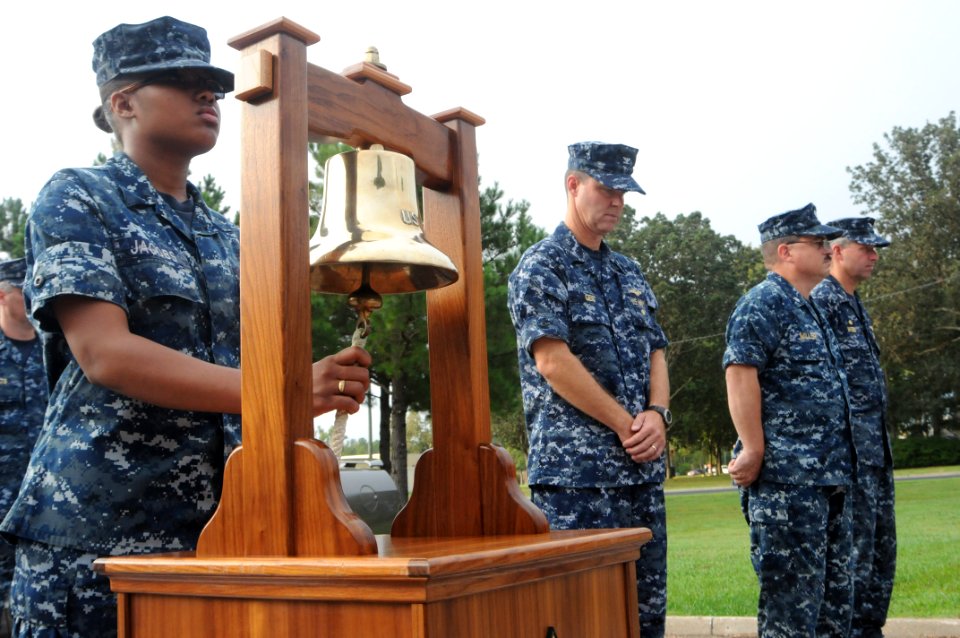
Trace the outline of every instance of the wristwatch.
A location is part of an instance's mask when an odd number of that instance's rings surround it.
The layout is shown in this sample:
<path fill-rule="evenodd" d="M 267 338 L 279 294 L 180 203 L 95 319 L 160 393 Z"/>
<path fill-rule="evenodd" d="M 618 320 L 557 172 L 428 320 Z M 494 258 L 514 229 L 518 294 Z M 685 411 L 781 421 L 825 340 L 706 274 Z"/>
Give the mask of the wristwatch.
<path fill-rule="evenodd" d="M 666 426 L 672 424 L 672 413 L 669 408 L 657 405 L 652 405 L 652 404 L 648 406 L 648 410 L 652 410 L 660 414 Z"/>

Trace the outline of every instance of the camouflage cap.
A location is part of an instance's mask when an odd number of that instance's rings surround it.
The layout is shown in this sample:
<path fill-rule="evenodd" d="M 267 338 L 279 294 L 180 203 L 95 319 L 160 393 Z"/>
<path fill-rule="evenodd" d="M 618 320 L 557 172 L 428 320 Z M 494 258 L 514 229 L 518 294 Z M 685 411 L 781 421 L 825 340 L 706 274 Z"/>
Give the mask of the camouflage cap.
<path fill-rule="evenodd" d="M 868 217 L 858 217 L 856 218 L 843 218 L 828 222 L 829 225 L 841 229 L 843 237 L 851 241 L 868 246 L 885 247 L 890 245 L 890 241 L 875 232 L 874 227 L 875 219 Z"/>
<path fill-rule="evenodd" d="M 788 211 L 771 217 L 758 225 L 762 243 L 783 237 L 792 236 L 808 236 L 823 237 L 827 239 L 832 239 L 838 237 L 842 234 L 841 230 L 832 226 L 821 224 L 816 216 L 816 207 L 811 203 L 800 209 Z"/>
<path fill-rule="evenodd" d="M 26 272 L 26 258 L 18 258 L 0 261 L 0 281 L 5 281 L 22 288 Z"/>
<path fill-rule="evenodd" d="M 203 28 L 169 17 L 165 16 L 140 24 L 120 24 L 100 35 L 93 43 L 94 51 L 92 67 L 96 74 L 97 86 L 102 88 L 111 81 L 128 77 L 138 77 L 175 69 L 187 69 L 209 73 L 228 93 L 234 89 L 234 73 L 210 64 L 210 47 L 206 32 Z M 94 113 L 94 120 L 97 126 L 107 132 L 112 132 L 99 106 Z"/>
<path fill-rule="evenodd" d="M 206 32 L 203 28 L 166 16 L 140 24 L 120 24 L 100 35 L 94 42 L 93 69 L 96 73 L 98 87 L 123 76 L 148 74 L 171 69 L 195 69 L 209 72 L 228 91 L 233 91 L 234 75 L 230 72 L 210 65 L 210 47 Z"/>
<path fill-rule="evenodd" d="M 632 147 L 620 144 L 609 144 L 598 142 L 580 142 L 568 146 L 569 157 L 568 162 L 568 169 L 582 171 L 607 187 L 616 190 L 638 192 L 645 195 L 645 192 L 632 177 L 633 168 L 638 150 Z"/>

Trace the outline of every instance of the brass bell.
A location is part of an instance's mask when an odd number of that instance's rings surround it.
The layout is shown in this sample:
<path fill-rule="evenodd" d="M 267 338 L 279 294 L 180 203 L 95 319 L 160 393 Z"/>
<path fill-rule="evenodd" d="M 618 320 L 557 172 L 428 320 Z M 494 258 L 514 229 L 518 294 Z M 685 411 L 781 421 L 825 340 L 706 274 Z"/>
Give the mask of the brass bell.
<path fill-rule="evenodd" d="M 351 294 L 362 288 L 380 294 L 405 293 L 445 286 L 458 280 L 458 271 L 450 259 L 424 238 L 416 194 L 415 167 L 412 159 L 402 154 L 385 150 L 379 145 L 373 145 L 371 149 L 346 152 L 331 157 L 326 161 L 324 194 L 320 223 L 310 242 L 310 285 L 313 290 L 326 293 Z"/>

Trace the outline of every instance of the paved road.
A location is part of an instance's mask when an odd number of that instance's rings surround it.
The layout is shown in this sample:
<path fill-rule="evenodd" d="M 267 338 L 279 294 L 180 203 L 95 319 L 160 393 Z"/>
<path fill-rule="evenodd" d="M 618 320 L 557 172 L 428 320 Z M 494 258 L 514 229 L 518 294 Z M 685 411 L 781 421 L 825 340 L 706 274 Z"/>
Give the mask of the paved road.
<path fill-rule="evenodd" d="M 743 617 L 667 617 L 665 638 L 711 638 L 715 637 L 734 638 L 756 638 L 757 632 L 756 619 Z M 883 629 L 885 638 L 960 638 L 960 619 L 918 619 L 890 618 Z"/>
<path fill-rule="evenodd" d="M 681 494 L 692 494 L 734 491 L 737 489 L 734 485 L 728 486 L 721 486 L 698 488 L 687 488 L 666 490 L 666 495 Z M 945 472 L 943 473 L 936 473 L 904 476 L 895 478 L 895 482 L 906 481 L 949 478 L 960 477 L 960 472 Z"/>

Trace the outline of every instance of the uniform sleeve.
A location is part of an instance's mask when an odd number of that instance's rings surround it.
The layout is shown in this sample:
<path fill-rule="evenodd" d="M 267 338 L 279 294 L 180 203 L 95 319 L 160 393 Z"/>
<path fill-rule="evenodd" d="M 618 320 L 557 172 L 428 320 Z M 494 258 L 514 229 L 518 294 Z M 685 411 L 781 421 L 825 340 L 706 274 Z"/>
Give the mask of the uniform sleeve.
<path fill-rule="evenodd" d="M 647 284 L 646 291 L 647 303 L 651 319 L 650 326 L 651 332 L 650 345 L 651 351 L 659 350 L 667 347 L 669 342 L 665 333 L 656 318 L 656 313 L 659 307 L 659 304 L 651 287 Z"/>
<path fill-rule="evenodd" d="M 98 200 L 75 178 L 63 173 L 54 177 L 39 194 L 27 222 L 25 247 L 29 277 L 25 280 L 24 293 L 30 313 L 43 331 L 59 332 L 51 307 L 52 300 L 62 295 L 77 295 L 109 301 L 125 308 L 124 290 L 99 209 L 104 203 Z"/>
<path fill-rule="evenodd" d="M 761 306 L 754 298 L 744 298 L 738 303 L 729 320 L 726 331 L 727 348 L 724 353 L 722 363 L 724 369 L 732 364 L 754 366 L 761 372 L 765 367 L 779 340 L 777 336 L 779 332 L 775 319 L 776 312 L 768 305 Z"/>
<path fill-rule="evenodd" d="M 553 262 L 546 253 L 542 251 L 527 254 L 510 276 L 508 287 L 508 299 L 509 309 L 517 334 L 518 345 L 530 354 L 533 343 L 543 337 L 551 337 L 567 342 L 569 337 L 569 324 L 567 318 L 567 289 L 559 273 L 557 262 Z"/>

